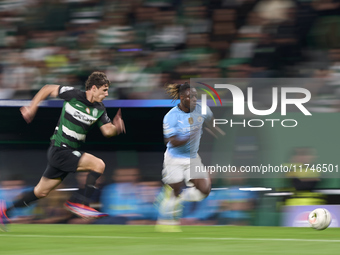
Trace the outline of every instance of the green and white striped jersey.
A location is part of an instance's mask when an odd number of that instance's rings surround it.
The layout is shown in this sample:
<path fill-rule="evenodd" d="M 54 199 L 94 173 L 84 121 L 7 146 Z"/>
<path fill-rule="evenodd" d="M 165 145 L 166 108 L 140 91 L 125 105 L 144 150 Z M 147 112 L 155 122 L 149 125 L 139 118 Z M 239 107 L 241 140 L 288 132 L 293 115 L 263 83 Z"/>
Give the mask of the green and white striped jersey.
<path fill-rule="evenodd" d="M 59 147 L 66 147 L 76 149 L 80 147 L 85 142 L 86 136 L 91 127 L 96 123 L 99 127 L 110 122 L 111 121 L 107 114 L 105 107 L 102 103 L 96 102 L 92 103 L 87 100 L 85 91 L 83 91 L 67 86 L 60 86 L 59 91 L 59 97 L 65 100 L 59 120 L 54 133 L 51 138 L 53 145 Z"/>

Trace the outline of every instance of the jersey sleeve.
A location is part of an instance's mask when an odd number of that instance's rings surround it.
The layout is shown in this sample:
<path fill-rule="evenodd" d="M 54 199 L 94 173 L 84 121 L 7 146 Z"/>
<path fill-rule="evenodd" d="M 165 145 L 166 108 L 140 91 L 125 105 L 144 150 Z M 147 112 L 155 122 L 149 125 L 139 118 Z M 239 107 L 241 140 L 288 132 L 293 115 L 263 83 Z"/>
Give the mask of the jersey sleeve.
<path fill-rule="evenodd" d="M 174 114 L 166 114 L 163 120 L 163 134 L 165 138 L 169 138 L 176 135 L 177 131 L 176 126 L 177 125 L 177 121 Z"/>
<path fill-rule="evenodd" d="M 104 112 L 98 120 L 97 123 L 99 127 L 100 127 L 106 124 L 111 122 L 111 120 L 108 115 L 106 111 L 106 110 L 105 108 Z"/>
<path fill-rule="evenodd" d="M 207 122 L 211 121 L 213 117 L 213 114 L 209 106 L 208 105 L 206 109 L 207 111 L 206 115 L 202 115 L 204 116 L 204 121 Z"/>
<path fill-rule="evenodd" d="M 65 86 L 60 86 L 59 89 L 58 97 L 65 100 L 65 101 L 69 101 L 73 98 L 78 98 L 80 93 L 79 94 L 80 90 L 73 88 L 75 87 Z"/>

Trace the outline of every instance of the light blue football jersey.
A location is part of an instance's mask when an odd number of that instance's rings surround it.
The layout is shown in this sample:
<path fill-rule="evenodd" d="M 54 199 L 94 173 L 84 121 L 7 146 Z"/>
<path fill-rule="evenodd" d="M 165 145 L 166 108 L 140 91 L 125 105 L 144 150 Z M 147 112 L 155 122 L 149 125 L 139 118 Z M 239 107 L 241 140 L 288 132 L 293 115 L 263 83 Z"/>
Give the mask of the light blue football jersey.
<path fill-rule="evenodd" d="M 190 138 L 187 143 L 181 146 L 173 147 L 169 141 L 167 144 L 167 150 L 169 154 L 173 157 L 188 158 L 196 158 L 199 147 L 201 137 L 203 132 L 202 129 L 203 123 L 212 119 L 213 115 L 209 107 L 207 105 L 207 114 L 202 116 L 201 111 L 201 105 L 197 103 L 196 107 L 194 111 L 190 113 L 186 113 L 181 110 L 178 106 L 172 108 L 165 116 L 163 120 L 163 133 L 165 138 L 169 138 L 176 135 L 178 139 L 186 140 L 190 135 Z"/>

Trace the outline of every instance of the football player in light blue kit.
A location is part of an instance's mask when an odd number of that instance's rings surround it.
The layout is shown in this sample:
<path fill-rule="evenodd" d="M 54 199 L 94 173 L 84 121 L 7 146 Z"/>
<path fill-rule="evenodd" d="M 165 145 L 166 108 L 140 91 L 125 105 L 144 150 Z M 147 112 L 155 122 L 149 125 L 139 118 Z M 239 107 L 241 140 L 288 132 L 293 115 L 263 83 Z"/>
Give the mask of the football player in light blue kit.
<path fill-rule="evenodd" d="M 202 127 L 205 122 L 210 127 L 212 127 L 213 115 L 209 107 L 207 107 L 206 115 L 201 115 L 201 105 L 197 103 L 197 92 L 195 88 L 191 88 L 188 82 L 183 84 L 169 84 L 166 89 L 168 94 L 175 100 L 180 98 L 180 103 L 169 111 L 165 116 L 163 122 L 163 131 L 167 149 L 164 155 L 163 171 L 164 193 L 164 197 L 159 206 L 160 214 L 155 231 L 168 232 L 176 232 L 181 230 L 178 227 L 181 210 L 181 203 L 184 201 L 200 201 L 209 195 L 211 188 L 211 183 L 209 173 L 201 171 L 195 172 L 195 166 L 199 166 L 199 169 L 203 169 L 200 156 L 198 154 L 199 147 L 201 136 L 203 132 Z M 182 191 L 183 180 L 188 187 Z M 165 227 L 165 225 L 173 227 Z M 217 130 L 222 133 L 222 130 Z"/>

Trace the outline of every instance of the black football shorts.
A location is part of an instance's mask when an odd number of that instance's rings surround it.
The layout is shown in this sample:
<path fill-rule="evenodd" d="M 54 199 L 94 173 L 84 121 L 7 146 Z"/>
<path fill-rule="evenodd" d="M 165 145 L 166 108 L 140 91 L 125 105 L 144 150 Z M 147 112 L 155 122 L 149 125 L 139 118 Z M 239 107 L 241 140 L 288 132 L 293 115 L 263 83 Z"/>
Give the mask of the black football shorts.
<path fill-rule="evenodd" d="M 77 151 L 70 148 L 62 147 L 57 147 L 53 145 L 49 147 L 47 154 L 48 164 L 43 176 L 50 179 L 54 179 L 61 178 L 62 181 L 70 172 L 76 172 L 78 165 L 80 159 L 84 152 Z"/>

